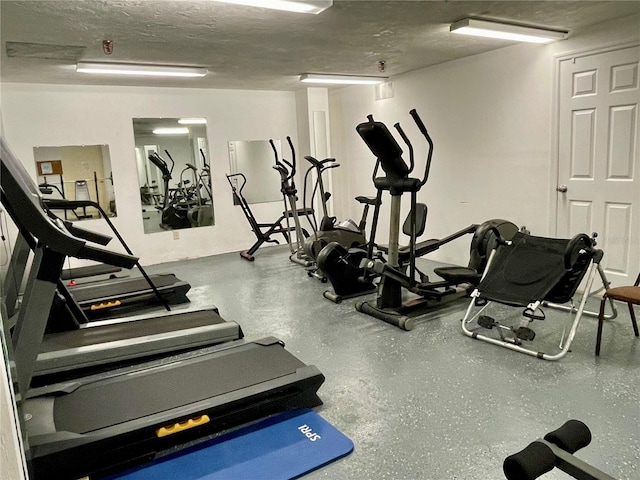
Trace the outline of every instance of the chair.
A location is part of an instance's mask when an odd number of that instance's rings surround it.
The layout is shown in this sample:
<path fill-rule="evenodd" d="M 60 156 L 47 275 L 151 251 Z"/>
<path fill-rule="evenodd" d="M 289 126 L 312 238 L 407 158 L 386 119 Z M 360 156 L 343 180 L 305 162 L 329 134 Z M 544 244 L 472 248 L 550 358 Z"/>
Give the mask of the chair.
<path fill-rule="evenodd" d="M 614 300 L 627 303 L 635 336 L 639 337 L 639 332 L 633 305 L 640 305 L 640 273 L 633 286 L 624 286 L 607 289 L 602 299 L 598 319 L 598 325 L 595 355 L 599 356 L 600 352 L 602 332 L 604 320 L 604 314 L 605 304 L 607 299 Z"/>

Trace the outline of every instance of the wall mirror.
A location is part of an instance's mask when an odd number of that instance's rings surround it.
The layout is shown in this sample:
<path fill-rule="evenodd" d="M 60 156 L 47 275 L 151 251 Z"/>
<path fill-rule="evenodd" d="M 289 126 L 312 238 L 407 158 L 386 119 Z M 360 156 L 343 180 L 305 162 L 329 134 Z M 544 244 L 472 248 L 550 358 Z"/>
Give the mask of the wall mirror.
<path fill-rule="evenodd" d="M 211 186 L 205 118 L 134 118 L 133 123 L 136 158 L 144 229 L 146 233 L 214 225 L 214 212 Z"/>
<path fill-rule="evenodd" d="M 43 198 L 75 200 L 88 200 L 99 204 L 107 215 L 115 217 L 117 213 L 109 149 L 108 145 L 83 145 L 81 146 L 38 146 L 33 148 L 38 182 Z M 72 221 L 101 218 L 100 212 L 95 207 L 83 207 L 71 210 L 54 212 L 59 216 Z"/>
<path fill-rule="evenodd" d="M 280 177 L 277 171 L 273 168 L 275 160 L 274 152 L 268 140 L 257 140 L 253 141 L 229 141 L 230 173 L 229 180 L 238 191 L 242 187 L 241 193 L 249 204 L 272 202 L 283 200 L 280 191 Z M 281 147 L 281 140 L 274 140 L 274 144 L 280 157 Z M 243 178 L 237 174 L 242 174 L 246 179 L 246 183 L 243 188 Z M 234 204 L 238 203 L 234 197 Z"/>

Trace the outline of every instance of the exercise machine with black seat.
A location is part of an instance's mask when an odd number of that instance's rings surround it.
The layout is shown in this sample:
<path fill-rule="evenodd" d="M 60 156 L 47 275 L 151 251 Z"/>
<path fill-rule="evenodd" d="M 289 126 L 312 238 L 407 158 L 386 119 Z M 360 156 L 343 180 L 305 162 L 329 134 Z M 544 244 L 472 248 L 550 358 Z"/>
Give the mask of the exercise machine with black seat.
<path fill-rule="evenodd" d="M 375 156 L 385 175 L 374 177 L 374 184 L 379 193 L 387 190 L 391 197 L 389 235 L 388 247 L 383 250 L 387 253 L 387 260 L 374 259 L 372 255 L 362 261 L 361 266 L 381 276 L 375 305 L 368 302 L 359 302 L 355 305 L 357 310 L 406 330 L 413 329 L 413 318 L 431 308 L 469 293 L 469 284 L 478 279 L 480 273 L 474 268 L 460 267 L 446 272 L 447 278 L 433 282 L 416 267 L 416 259 L 434 251 L 446 244 L 468 234 L 474 234 L 479 227 L 475 223 L 441 239 L 431 239 L 417 243 L 417 237 L 425 230 L 427 215 L 427 206 L 417 202 L 417 194 L 427 182 L 433 154 L 433 142 L 418 113 L 414 109 L 409 112 L 428 145 L 428 152 L 422 179 L 409 177 L 415 167 L 413 146 L 398 122 L 394 126 L 409 150 L 409 166 L 402 157 L 403 151 L 385 125 L 374 120 L 372 115 L 368 115 L 368 121 L 358 125 L 355 129 Z M 403 232 L 410 237 L 408 247 L 399 248 L 401 197 L 409 192 L 411 200 L 409 215 L 403 226 Z M 503 227 L 512 234 L 519 229 L 510 222 L 504 222 Z M 403 297 L 403 288 L 414 295 L 406 301 Z M 377 206 L 374 219 L 380 211 Z M 369 249 L 373 246 L 372 238 Z M 378 244 L 378 249 L 384 249 Z"/>
<path fill-rule="evenodd" d="M 330 169 L 336 168 L 340 166 L 333 158 L 326 158 L 322 160 L 318 160 L 311 156 L 304 156 L 311 165 L 305 174 L 303 200 L 303 208 L 307 206 L 307 186 L 310 173 L 314 171 L 316 180 L 308 204 L 313 205 L 316 197 L 319 195 L 323 216 L 318 225 L 315 221 L 315 216 L 311 219 L 314 231 L 305 241 L 303 245 L 304 251 L 307 256 L 315 260 L 319 252 L 329 243 L 336 242 L 347 248 L 364 246 L 366 242 L 366 223 L 369 207 L 375 204 L 375 198 L 360 196 L 356 197 L 356 201 L 363 205 L 363 213 L 358 225 L 351 218 L 338 223 L 336 217 L 330 216 L 328 210 L 328 201 L 331 197 L 331 193 L 325 190 L 323 178 L 323 173 Z"/>
<path fill-rule="evenodd" d="M 332 194 L 324 189 L 323 172 L 341 166 L 332 158 L 326 158 L 322 160 L 318 160 L 311 156 L 304 156 L 311 165 L 305 173 L 303 195 L 303 208 L 306 208 L 308 179 L 311 173 L 315 173 L 316 180 L 308 203 L 313 205 L 316 198 L 319 195 L 323 215 L 319 225 L 314 216 L 309 219 L 314 231 L 303 243 L 303 250 L 306 256 L 315 263 L 308 271 L 309 276 L 315 277 L 324 282 L 328 280 L 317 263 L 317 257 L 321 250 L 330 243 L 336 242 L 347 249 L 354 248 L 364 248 L 367 242 L 366 237 L 366 223 L 370 206 L 375 206 L 377 197 L 358 196 L 354 199 L 363 206 L 363 212 L 358 225 L 351 218 L 338 223 L 337 218 L 329 215 L 327 203 Z"/>
<path fill-rule="evenodd" d="M 0 155 L 3 205 L 14 221 L 21 216 L 26 217 L 31 233 L 38 239 L 17 321 L 11 332 L 9 354 L 17 373 L 17 408 L 23 423 L 30 472 L 37 480 L 99 476 L 153 459 L 160 451 L 178 448 L 209 435 L 288 409 L 313 407 L 322 404 L 317 392 L 325 378 L 317 368 L 305 364 L 287 351 L 280 340 L 270 337 L 250 342 L 242 340 L 162 358 L 38 388 L 29 388 L 47 321 L 47 305 L 52 301 L 65 257 L 69 256 L 132 268 L 136 261 L 135 257 L 92 245 L 70 234 L 63 224 L 54 222 L 44 211 L 37 188 L 22 165 L 10 151 L 4 140 L 0 138 Z"/>

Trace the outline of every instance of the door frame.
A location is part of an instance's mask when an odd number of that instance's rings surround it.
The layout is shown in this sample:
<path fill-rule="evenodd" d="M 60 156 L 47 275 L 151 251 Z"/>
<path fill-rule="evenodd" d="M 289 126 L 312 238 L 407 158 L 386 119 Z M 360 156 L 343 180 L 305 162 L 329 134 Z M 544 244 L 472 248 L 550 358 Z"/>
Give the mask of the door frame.
<path fill-rule="evenodd" d="M 552 115 L 551 130 L 552 134 L 551 143 L 551 157 L 549 187 L 549 204 L 550 208 L 549 221 L 549 231 L 553 236 L 557 236 L 558 204 L 556 186 L 557 186 L 559 171 L 559 152 L 560 140 L 559 136 L 560 118 L 560 100 L 561 62 L 573 59 L 606 53 L 640 46 L 640 41 L 633 41 L 619 44 L 615 44 L 603 47 L 580 49 L 568 52 L 559 53 L 554 55 L 554 64 L 553 75 L 554 81 L 552 95 Z M 592 232 L 584 232 L 589 234 Z"/>

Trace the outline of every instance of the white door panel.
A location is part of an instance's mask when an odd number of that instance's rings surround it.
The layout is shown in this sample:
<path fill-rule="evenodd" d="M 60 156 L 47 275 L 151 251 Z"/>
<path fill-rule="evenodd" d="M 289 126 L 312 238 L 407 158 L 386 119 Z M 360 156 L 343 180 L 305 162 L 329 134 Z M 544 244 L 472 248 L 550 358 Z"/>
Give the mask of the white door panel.
<path fill-rule="evenodd" d="M 640 269 L 640 182 L 638 112 L 640 100 L 639 77 L 640 47 L 632 47 L 609 52 L 568 59 L 560 62 L 559 111 L 559 155 L 558 186 L 566 186 L 566 191 L 560 187 L 557 196 L 557 219 L 556 232 L 558 236 L 567 238 L 578 233 L 598 232 L 599 245 L 605 253 L 603 264 L 611 282 L 618 285 L 632 283 Z"/>

